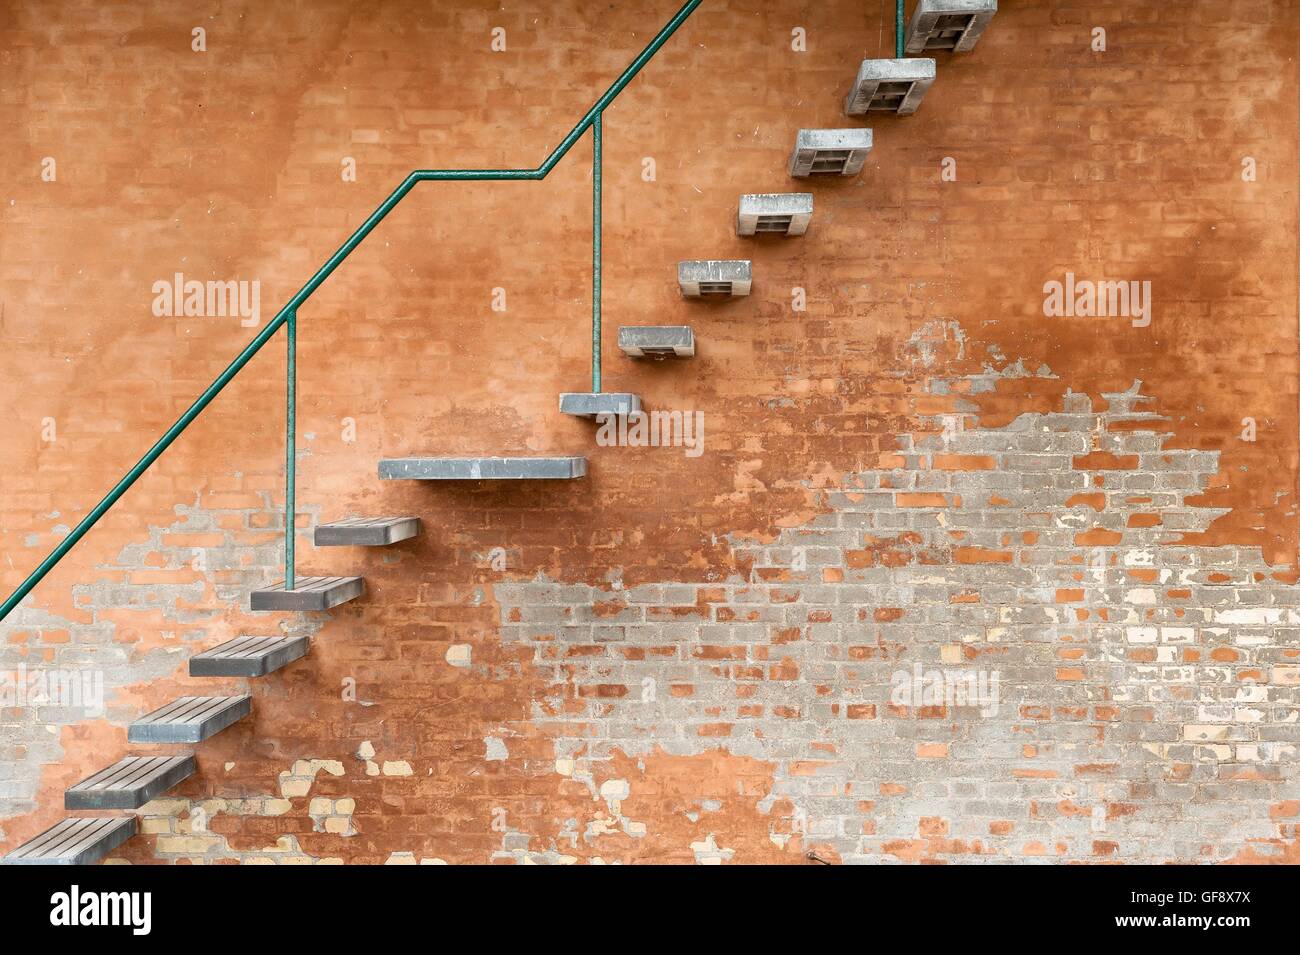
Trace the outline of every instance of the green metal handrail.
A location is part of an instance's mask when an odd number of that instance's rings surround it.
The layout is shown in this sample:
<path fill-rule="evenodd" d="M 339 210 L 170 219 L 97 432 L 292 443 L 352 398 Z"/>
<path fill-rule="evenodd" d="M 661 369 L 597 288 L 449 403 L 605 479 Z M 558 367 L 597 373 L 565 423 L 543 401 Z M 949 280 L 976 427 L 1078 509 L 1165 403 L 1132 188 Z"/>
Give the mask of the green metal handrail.
<path fill-rule="evenodd" d="M 603 112 L 704 0 L 688 0 L 571 130 L 541 165 L 533 169 L 438 169 L 413 171 L 380 205 L 271 320 L 147 452 L 0 606 L 2 621 L 146 471 L 282 326 L 288 325 L 285 568 L 285 589 L 293 589 L 294 577 L 296 398 L 296 326 L 298 309 L 406 195 L 417 183 L 425 181 L 543 180 L 589 128 L 593 130 L 594 155 L 593 164 L 593 354 L 592 369 L 593 391 L 600 391 L 600 335 L 601 121 Z"/>

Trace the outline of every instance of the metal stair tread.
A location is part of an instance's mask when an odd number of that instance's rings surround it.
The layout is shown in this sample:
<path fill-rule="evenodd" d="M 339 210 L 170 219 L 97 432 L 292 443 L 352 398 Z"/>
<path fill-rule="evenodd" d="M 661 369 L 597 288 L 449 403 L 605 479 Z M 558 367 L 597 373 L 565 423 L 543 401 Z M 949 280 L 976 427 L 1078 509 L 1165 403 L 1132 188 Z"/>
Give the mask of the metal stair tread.
<path fill-rule="evenodd" d="M 252 592 L 250 596 L 250 610 L 255 611 L 320 611 L 327 610 L 361 596 L 365 590 L 363 578 L 358 576 L 344 577 L 309 576 L 296 578 L 293 590 L 285 590 L 285 581 L 281 580 L 267 587 Z"/>
<path fill-rule="evenodd" d="M 128 756 L 77 783 L 65 792 L 65 808 L 71 810 L 116 809 L 136 809 L 178 784 L 197 770 L 192 754 L 171 756 Z"/>
<path fill-rule="evenodd" d="M 314 532 L 314 542 L 316 546 L 384 546 L 415 537 L 421 530 L 421 521 L 415 517 L 383 517 L 365 518 L 357 517 L 317 525 Z"/>
<path fill-rule="evenodd" d="M 552 456 L 501 456 L 461 457 L 417 456 L 406 458 L 384 459 L 379 462 L 379 478 L 386 480 L 428 480 L 451 481 L 502 480 L 569 480 L 586 476 L 587 460 L 584 456 Z"/>
<path fill-rule="evenodd" d="M 251 712 L 251 696 L 243 694 L 236 696 L 182 696 L 130 724 L 127 741 L 135 743 L 197 743 L 217 734 Z"/>
<path fill-rule="evenodd" d="M 305 637 L 240 636 L 190 658 L 189 671 L 191 676 L 220 677 L 259 677 L 275 671 L 305 655 L 309 648 L 309 640 Z"/>
<path fill-rule="evenodd" d="M 138 832 L 138 822 L 135 816 L 115 816 L 111 817 L 68 817 L 14 849 L 0 859 L 0 865 L 83 865 L 96 863 Z"/>

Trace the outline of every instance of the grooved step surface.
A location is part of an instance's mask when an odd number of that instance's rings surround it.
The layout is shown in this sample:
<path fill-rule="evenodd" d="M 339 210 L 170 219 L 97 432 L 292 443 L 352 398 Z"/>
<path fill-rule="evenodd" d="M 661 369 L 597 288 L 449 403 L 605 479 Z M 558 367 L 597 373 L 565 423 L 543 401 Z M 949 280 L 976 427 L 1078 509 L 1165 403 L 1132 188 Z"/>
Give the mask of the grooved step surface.
<path fill-rule="evenodd" d="M 76 784 L 65 792 L 65 808 L 70 810 L 137 809 L 192 775 L 197 770 L 193 756 L 188 754 L 168 757 L 127 757 Z"/>
<path fill-rule="evenodd" d="M 136 816 L 119 816 L 98 818 L 76 817 L 65 818 L 54 826 L 13 850 L 0 860 L 0 865 L 85 865 L 97 862 L 139 831 Z"/>
<path fill-rule="evenodd" d="M 626 417 L 641 411 L 641 402 L 638 396 L 628 393 L 561 393 L 559 400 L 559 410 L 563 413 L 575 416 L 592 418 L 604 416 Z"/>
<path fill-rule="evenodd" d="M 364 594 L 364 580 L 360 577 L 301 577 L 296 579 L 293 591 L 284 590 L 284 581 L 280 581 L 268 588 L 252 592 L 250 599 L 250 610 L 255 611 L 325 611 Z"/>
<path fill-rule="evenodd" d="M 389 480 L 566 480 L 586 476 L 587 461 L 585 457 L 569 456 L 548 457 L 421 457 L 381 460 L 379 464 L 379 478 Z"/>
<path fill-rule="evenodd" d="M 251 712 L 251 696 L 246 695 L 223 697 L 181 697 L 135 721 L 129 726 L 128 741 L 134 743 L 198 743 L 218 733 Z"/>
<path fill-rule="evenodd" d="M 260 677 L 272 672 L 305 655 L 310 647 L 307 637 L 286 638 L 259 636 L 246 636 L 236 638 L 191 658 L 189 662 L 189 675 L 197 677 Z"/>
<path fill-rule="evenodd" d="M 632 357 L 653 357 L 658 358 L 670 356 L 689 357 L 695 355 L 695 343 L 692 328 L 688 326 L 624 326 L 619 328 L 618 339 L 618 347 L 626 354 Z"/>
<path fill-rule="evenodd" d="M 353 518 L 319 525 L 315 528 L 314 540 L 315 546 L 383 546 L 399 542 L 416 536 L 421 528 L 420 519 L 413 517 L 386 517 L 382 518 Z"/>

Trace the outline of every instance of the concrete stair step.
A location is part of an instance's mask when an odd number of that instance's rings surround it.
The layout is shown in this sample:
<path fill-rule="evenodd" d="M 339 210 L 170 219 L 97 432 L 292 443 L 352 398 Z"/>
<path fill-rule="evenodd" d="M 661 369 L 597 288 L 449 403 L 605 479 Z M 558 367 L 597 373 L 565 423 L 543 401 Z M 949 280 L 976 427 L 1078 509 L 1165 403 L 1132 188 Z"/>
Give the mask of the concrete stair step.
<path fill-rule="evenodd" d="M 365 590 L 364 581 L 361 577 L 320 577 L 297 577 L 293 590 L 285 590 L 283 580 L 265 589 L 252 592 L 250 599 L 250 611 L 325 611 L 363 595 Z"/>
<path fill-rule="evenodd" d="M 387 480 L 469 481 L 492 480 L 569 480 L 584 477 L 588 470 L 586 457 L 572 456 L 541 456 L 537 457 L 419 457 L 381 460 L 379 464 L 379 478 Z"/>
<path fill-rule="evenodd" d="M 127 757 L 81 781 L 65 791 L 65 809 L 73 810 L 137 809 L 194 774 L 196 767 L 194 756 L 188 754 L 167 757 L 159 756 L 139 756 Z"/>
<path fill-rule="evenodd" d="M 688 260 L 679 262 L 678 267 L 679 288 L 684 296 L 690 298 L 711 298 L 715 299 L 748 296 L 752 287 L 752 262 L 748 260 Z"/>
<path fill-rule="evenodd" d="M 644 357 L 661 358 L 673 356 L 680 357 L 692 357 L 695 353 L 695 342 L 692 328 L 688 326 L 621 326 L 618 335 L 618 347 L 627 355 L 637 358 Z"/>
<path fill-rule="evenodd" d="M 791 236 L 800 236 L 806 233 L 813 212 L 814 196 L 810 193 L 746 194 L 740 197 L 737 221 L 737 235 L 745 237 L 767 234 Z"/>
<path fill-rule="evenodd" d="M 642 405 L 639 397 L 629 393 L 562 393 L 559 398 L 559 409 L 562 413 L 578 417 L 592 418 L 603 417 L 626 417 L 641 411 Z"/>
<path fill-rule="evenodd" d="M 134 743 L 199 743 L 222 731 L 251 712 L 251 697 L 247 694 L 239 696 L 181 697 L 135 721 L 129 726 L 128 741 Z"/>
<path fill-rule="evenodd" d="M 421 531 L 421 523 L 418 517 L 385 517 L 381 518 L 354 518 L 318 525 L 313 533 L 315 546 L 385 546 L 414 537 Z"/>
<path fill-rule="evenodd" d="M 190 658 L 188 671 L 192 677 L 261 677 L 281 668 L 305 655 L 310 647 L 307 637 L 287 637 L 245 636 L 236 638 Z"/>
<path fill-rule="evenodd" d="M 87 865 L 96 863 L 138 832 L 138 823 L 135 816 L 115 816 L 111 817 L 68 817 L 11 851 L 0 860 L 1 865 Z"/>
<path fill-rule="evenodd" d="M 915 112 L 936 77 L 936 61 L 928 58 L 906 58 L 902 59 L 869 59 L 863 61 L 853 84 L 846 98 L 844 108 L 846 114 L 852 116 L 865 115 L 870 112 L 879 112 L 909 115 Z"/>
<path fill-rule="evenodd" d="M 935 51 L 970 52 L 997 12 L 997 0 L 918 0 L 907 30 L 905 48 L 907 53 L 912 54 Z"/>
<path fill-rule="evenodd" d="M 866 128 L 846 129 L 800 129 L 797 134 L 796 141 L 789 163 L 789 175 L 799 178 L 817 175 L 830 175 L 851 176 L 860 173 L 873 144 L 873 130 Z"/>

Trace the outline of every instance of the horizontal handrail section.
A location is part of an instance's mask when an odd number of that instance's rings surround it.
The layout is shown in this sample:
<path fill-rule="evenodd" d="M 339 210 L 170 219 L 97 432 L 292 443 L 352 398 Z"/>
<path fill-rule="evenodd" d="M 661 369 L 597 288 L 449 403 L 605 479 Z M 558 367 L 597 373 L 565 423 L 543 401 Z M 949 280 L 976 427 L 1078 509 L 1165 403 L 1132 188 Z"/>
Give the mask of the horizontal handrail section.
<path fill-rule="evenodd" d="M 603 112 L 704 0 L 688 0 L 569 132 L 542 164 L 532 169 L 433 169 L 412 171 L 261 330 L 146 453 L 0 606 L 0 620 L 4 619 L 146 471 L 279 330 L 294 317 L 300 307 L 410 191 L 420 182 L 529 180 L 540 181 L 548 175 L 586 131 L 598 123 Z M 293 534 L 293 518 L 289 514 L 286 535 Z"/>

